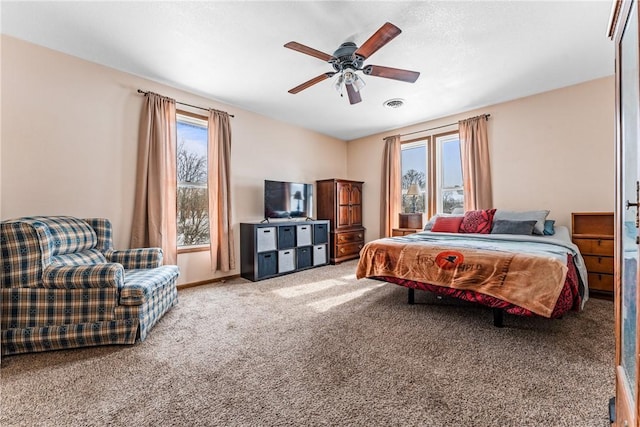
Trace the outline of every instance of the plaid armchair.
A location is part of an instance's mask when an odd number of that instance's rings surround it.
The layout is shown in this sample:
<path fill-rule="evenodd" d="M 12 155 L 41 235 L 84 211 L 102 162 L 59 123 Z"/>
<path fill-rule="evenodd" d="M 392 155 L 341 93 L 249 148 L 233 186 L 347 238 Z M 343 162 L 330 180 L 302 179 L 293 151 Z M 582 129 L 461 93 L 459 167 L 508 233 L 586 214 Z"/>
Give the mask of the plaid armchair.
<path fill-rule="evenodd" d="M 152 327 L 168 309 L 177 303 L 176 281 L 179 274 L 178 267 L 172 265 L 162 266 L 162 251 L 158 248 L 131 249 L 119 251 L 113 249 L 111 223 L 106 219 L 82 219 L 60 216 L 43 217 L 22 218 L 0 222 L 0 307 L 1 355 L 110 344 L 133 344 L 136 340 L 143 341 Z"/>

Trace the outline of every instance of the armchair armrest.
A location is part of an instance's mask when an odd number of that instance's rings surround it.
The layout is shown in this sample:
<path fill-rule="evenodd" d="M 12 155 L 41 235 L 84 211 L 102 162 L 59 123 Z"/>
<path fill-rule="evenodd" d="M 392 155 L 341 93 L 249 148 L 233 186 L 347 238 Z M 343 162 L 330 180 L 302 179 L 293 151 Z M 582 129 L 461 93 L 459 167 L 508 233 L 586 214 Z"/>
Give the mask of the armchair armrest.
<path fill-rule="evenodd" d="M 60 288 L 64 289 L 87 288 L 105 288 L 109 287 L 122 288 L 124 285 L 124 270 L 122 265 L 115 263 L 106 263 L 108 264 L 85 265 L 68 266 L 52 265 L 45 268 L 42 278 L 42 284 L 44 288 Z"/>
<path fill-rule="evenodd" d="M 135 248 L 137 249 L 115 250 L 111 250 L 104 254 L 109 262 L 119 263 L 123 265 L 125 269 L 148 269 L 162 266 L 163 256 L 162 250 L 159 248 Z"/>

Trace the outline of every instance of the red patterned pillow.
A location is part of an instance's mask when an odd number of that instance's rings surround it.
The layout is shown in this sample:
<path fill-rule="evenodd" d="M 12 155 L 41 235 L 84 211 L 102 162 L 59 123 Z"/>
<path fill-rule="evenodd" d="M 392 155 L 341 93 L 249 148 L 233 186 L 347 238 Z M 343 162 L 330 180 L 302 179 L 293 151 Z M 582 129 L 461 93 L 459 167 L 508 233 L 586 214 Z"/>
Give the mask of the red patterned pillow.
<path fill-rule="evenodd" d="M 462 216 L 458 216 L 454 217 L 437 217 L 431 231 L 434 232 L 458 233 L 459 229 L 464 217 Z"/>
<path fill-rule="evenodd" d="M 466 212 L 461 223 L 459 232 L 464 233 L 468 233 L 489 234 L 491 230 L 493 219 L 496 209 L 490 209 L 488 210 L 478 210 Z"/>

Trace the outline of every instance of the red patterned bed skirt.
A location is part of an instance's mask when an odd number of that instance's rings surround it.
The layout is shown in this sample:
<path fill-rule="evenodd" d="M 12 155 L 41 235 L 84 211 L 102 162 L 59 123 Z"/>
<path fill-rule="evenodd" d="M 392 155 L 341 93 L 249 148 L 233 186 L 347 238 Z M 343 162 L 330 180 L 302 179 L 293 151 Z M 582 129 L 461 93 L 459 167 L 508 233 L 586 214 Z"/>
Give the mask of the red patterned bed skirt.
<path fill-rule="evenodd" d="M 537 316 L 529 310 L 491 296 L 468 290 L 462 290 L 451 288 L 399 278 L 385 276 L 375 278 L 409 288 L 428 291 L 440 295 L 454 297 L 467 301 L 477 303 L 494 308 L 502 309 L 506 313 L 523 316 Z M 581 298 L 579 290 L 579 280 L 577 270 L 574 264 L 572 255 L 568 254 L 567 264 L 568 270 L 565 282 L 550 318 L 558 318 L 570 310 L 579 311 L 581 304 Z"/>

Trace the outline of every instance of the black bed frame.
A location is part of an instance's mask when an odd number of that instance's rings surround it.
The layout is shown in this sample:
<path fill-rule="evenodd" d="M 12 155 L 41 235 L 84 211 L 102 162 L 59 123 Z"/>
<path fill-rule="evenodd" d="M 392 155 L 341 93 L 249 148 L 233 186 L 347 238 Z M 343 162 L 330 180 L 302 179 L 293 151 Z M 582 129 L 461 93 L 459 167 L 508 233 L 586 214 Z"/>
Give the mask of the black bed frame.
<path fill-rule="evenodd" d="M 499 328 L 504 326 L 503 319 L 504 321 L 504 311 L 499 308 L 492 308 L 493 314 L 493 322 L 494 326 Z M 415 304 L 415 288 L 408 288 L 408 304 Z"/>

